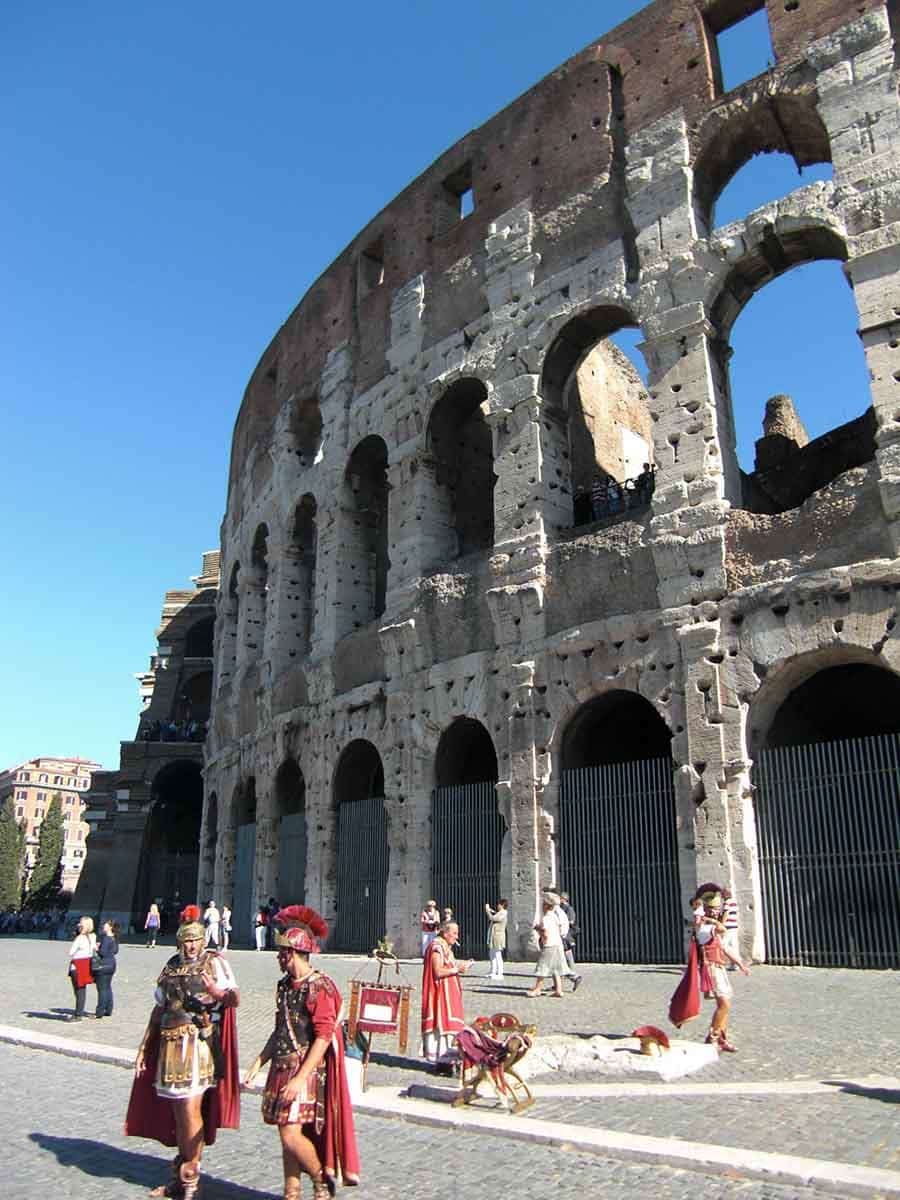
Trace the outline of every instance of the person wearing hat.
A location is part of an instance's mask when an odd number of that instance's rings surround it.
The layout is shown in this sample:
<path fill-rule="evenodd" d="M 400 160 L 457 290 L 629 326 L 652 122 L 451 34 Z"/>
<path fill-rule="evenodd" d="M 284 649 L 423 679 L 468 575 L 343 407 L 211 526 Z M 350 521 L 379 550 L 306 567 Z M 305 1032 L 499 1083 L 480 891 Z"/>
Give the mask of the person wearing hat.
<path fill-rule="evenodd" d="M 344 1067 L 341 994 L 333 980 L 310 964 L 310 955 L 319 952 L 319 940 L 328 934 L 327 924 L 313 908 L 299 905 L 280 909 L 272 918 L 279 966 L 283 974 L 276 987 L 275 1027 L 244 1079 L 245 1086 L 249 1086 L 263 1065 L 270 1064 L 263 1094 L 262 1113 L 264 1122 L 278 1127 L 282 1148 L 285 1200 L 300 1200 L 302 1173 L 312 1179 L 314 1200 L 322 1200 L 333 1193 L 336 1181 L 355 1186 L 360 1180 L 351 1102 Z"/>
<path fill-rule="evenodd" d="M 725 943 L 726 926 L 723 920 L 725 890 L 715 882 L 701 884 L 691 900 L 694 928 L 686 971 L 670 1002 L 669 1019 L 678 1027 L 700 1014 L 700 995 L 717 1000 L 706 1043 L 716 1046 L 719 1051 L 734 1053 L 737 1048 L 728 1040 L 728 1025 L 733 989 L 725 970 L 726 960 L 731 961 L 745 975 L 751 974 L 739 957 Z"/>
<path fill-rule="evenodd" d="M 562 996 L 562 978 L 568 971 L 564 953 L 562 929 L 557 911 L 559 903 L 559 895 L 548 891 L 542 897 L 542 915 L 535 924 L 534 928 L 538 935 L 539 955 L 535 968 L 536 984 L 525 994 L 534 999 L 541 994 L 544 979 L 552 977 L 553 989 L 552 995 L 557 998 Z"/>
<path fill-rule="evenodd" d="M 198 906 L 190 905 L 182 911 L 176 937 L 178 952 L 168 960 L 158 978 L 151 1015 L 135 1061 L 135 1074 L 125 1124 L 126 1135 L 147 1137 L 178 1148 L 169 1182 L 154 1190 L 153 1195 L 192 1200 L 197 1192 L 203 1146 L 214 1143 L 218 1127 L 238 1128 L 240 1101 L 235 1011 L 240 999 L 233 971 L 221 954 L 204 946 L 206 932 Z"/>

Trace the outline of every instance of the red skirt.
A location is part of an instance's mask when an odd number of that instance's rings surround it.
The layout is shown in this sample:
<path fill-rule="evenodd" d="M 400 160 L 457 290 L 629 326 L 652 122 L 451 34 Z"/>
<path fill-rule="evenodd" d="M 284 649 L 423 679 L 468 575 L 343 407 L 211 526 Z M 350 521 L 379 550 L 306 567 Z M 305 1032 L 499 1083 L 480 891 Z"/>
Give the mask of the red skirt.
<path fill-rule="evenodd" d="M 292 1101 L 282 1100 L 281 1090 L 299 1071 L 302 1060 L 301 1055 L 291 1055 L 284 1059 L 272 1059 L 263 1095 L 262 1112 L 264 1123 L 276 1125 L 296 1124 L 303 1125 L 314 1124 L 317 1133 L 321 1132 L 325 1115 L 325 1069 L 323 1063 L 306 1081 L 306 1085 L 297 1098 Z"/>
<path fill-rule="evenodd" d="M 82 988 L 95 982 L 91 971 L 91 958 L 78 958 L 72 960 L 70 969 L 74 979 L 75 987 Z"/>

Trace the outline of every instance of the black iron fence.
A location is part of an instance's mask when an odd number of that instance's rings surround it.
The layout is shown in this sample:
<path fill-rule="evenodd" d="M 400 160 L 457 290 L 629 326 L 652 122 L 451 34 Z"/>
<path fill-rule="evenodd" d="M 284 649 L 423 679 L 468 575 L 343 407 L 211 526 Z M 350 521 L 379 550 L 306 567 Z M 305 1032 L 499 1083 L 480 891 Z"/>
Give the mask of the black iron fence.
<path fill-rule="evenodd" d="M 432 893 L 440 908 L 451 907 L 460 928 L 460 954 L 466 957 L 487 958 L 487 920 L 484 910 L 485 902 L 495 906 L 500 896 L 499 872 L 505 824 L 497 809 L 496 784 L 486 781 L 434 789 L 432 801 Z"/>
<path fill-rule="evenodd" d="M 333 949 L 356 953 L 368 953 L 386 933 L 386 894 L 389 871 L 389 848 L 386 815 L 382 796 L 340 803 L 338 808 L 337 909 Z"/>

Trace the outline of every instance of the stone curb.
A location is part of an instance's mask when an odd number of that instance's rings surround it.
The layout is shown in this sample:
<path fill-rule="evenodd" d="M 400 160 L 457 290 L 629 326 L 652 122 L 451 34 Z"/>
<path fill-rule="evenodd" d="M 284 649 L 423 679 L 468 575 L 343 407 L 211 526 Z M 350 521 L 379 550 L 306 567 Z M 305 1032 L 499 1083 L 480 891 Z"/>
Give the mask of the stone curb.
<path fill-rule="evenodd" d="M 372 1116 L 398 1119 L 425 1126 L 449 1128 L 628 1160 L 663 1165 L 715 1175 L 818 1188 L 840 1197 L 900 1197 L 900 1172 L 788 1155 L 716 1146 L 677 1138 L 632 1134 L 510 1115 L 496 1110 L 447 1109 L 447 1105 L 409 1098 L 404 1088 L 372 1087 L 354 1106 L 355 1111 Z M 134 1061 L 134 1051 L 26 1031 L 0 1024 L 0 1042 L 130 1069 Z M 807 1081 L 791 1081 L 786 1085 L 721 1085 L 734 1095 L 738 1090 L 756 1091 L 762 1086 L 770 1090 L 792 1093 L 824 1086 Z M 708 1093 L 716 1085 L 683 1085 L 676 1089 L 653 1087 L 653 1094 Z M 879 1083 L 895 1084 L 897 1080 L 877 1077 Z M 608 1085 L 620 1093 L 625 1084 Z M 646 1085 L 630 1085 L 644 1091 L 651 1091 Z M 255 1084 L 251 1091 L 261 1091 L 261 1084 Z M 550 1092 L 547 1084 L 540 1091 Z"/>

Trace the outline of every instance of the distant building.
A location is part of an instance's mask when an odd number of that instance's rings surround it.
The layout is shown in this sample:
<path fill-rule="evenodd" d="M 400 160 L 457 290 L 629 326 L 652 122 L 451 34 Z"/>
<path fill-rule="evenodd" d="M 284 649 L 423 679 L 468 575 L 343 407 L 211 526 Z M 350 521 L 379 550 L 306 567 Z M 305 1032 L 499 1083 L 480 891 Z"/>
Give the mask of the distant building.
<path fill-rule="evenodd" d="M 87 799 L 85 817 L 91 828 L 91 861 L 83 873 L 73 903 L 81 911 L 117 919 L 126 930 L 131 923 L 139 927 L 150 901 L 157 900 L 171 919 L 180 906 L 195 900 L 199 865 L 199 841 L 203 796 L 203 748 L 210 711 L 214 619 L 219 577 L 219 552 L 204 553 L 201 571 L 193 589 L 166 592 L 155 652 L 146 671 L 137 674 L 143 706 L 134 738 L 121 743 L 119 770 L 97 772 Z"/>
<path fill-rule="evenodd" d="M 92 776 L 102 765 L 94 761 L 71 757 L 38 756 L 0 773 L 0 804 L 12 795 L 16 820 L 24 823 L 26 832 L 25 879 L 29 877 L 37 857 L 40 828 L 54 795 L 59 795 L 64 819 L 65 838 L 63 856 L 62 888 L 67 891 L 74 891 L 86 861 L 89 826 L 84 817 L 87 795 L 91 786 Z"/>

